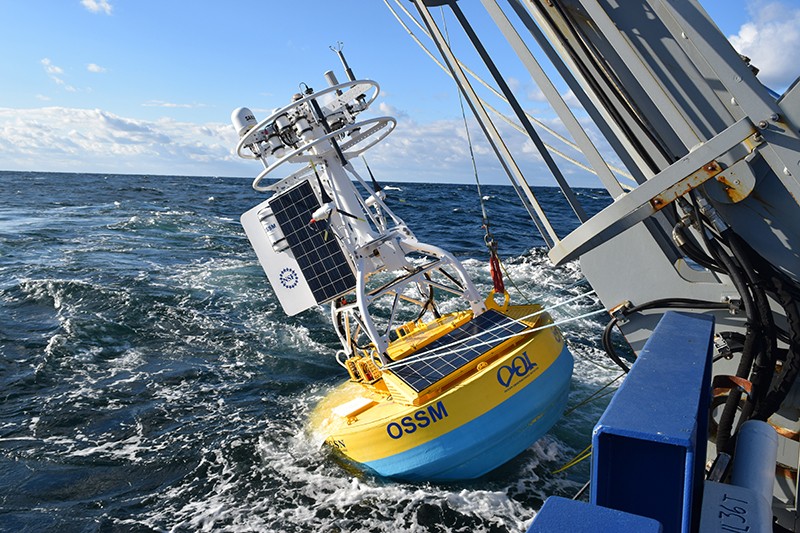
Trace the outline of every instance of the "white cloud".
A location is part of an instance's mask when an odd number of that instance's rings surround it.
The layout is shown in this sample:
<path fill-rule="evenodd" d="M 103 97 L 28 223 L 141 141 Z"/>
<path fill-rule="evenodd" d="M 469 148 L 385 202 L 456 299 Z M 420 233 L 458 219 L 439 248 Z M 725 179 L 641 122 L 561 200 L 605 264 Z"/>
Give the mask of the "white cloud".
<path fill-rule="evenodd" d="M 87 65 L 87 69 L 89 72 L 96 73 L 102 73 L 107 71 L 107 69 L 98 65 L 94 63 L 90 63 Z"/>
<path fill-rule="evenodd" d="M 103 110 L 55 107 L 30 109 L 0 108 L 0 169 L 82 172 L 141 172 L 167 174 L 179 173 L 197 175 L 222 174 L 227 175 L 248 174 L 246 165 L 240 165 L 231 151 L 237 140 L 233 127 L 223 123 L 197 124 L 178 122 L 168 119 L 148 121 L 122 117 Z"/>
<path fill-rule="evenodd" d="M 747 6 L 752 20 L 741 26 L 738 33 L 729 37 L 730 42 L 738 52 L 751 58 L 752 64 L 760 70 L 758 77 L 764 84 L 777 90 L 781 90 L 791 84 L 800 73 L 800 69 L 794 51 L 800 49 L 800 8 L 781 2 L 771 2 L 767 3 L 751 1 Z"/>
<path fill-rule="evenodd" d="M 124 117 L 103 110 L 56 107 L 30 109 L 0 108 L 0 169 L 23 170 L 201 175 L 254 176 L 263 168 L 256 162 L 239 159 L 232 151 L 239 139 L 228 122 L 198 124 L 171 119 L 145 120 Z M 380 181 L 408 181 L 469 183 L 474 180 L 468 143 L 462 119 L 419 123 L 409 119 L 405 113 L 386 104 L 381 110 L 399 117 L 398 127 L 385 140 L 364 155 Z M 537 152 L 531 150 L 526 138 L 503 123 L 497 124 L 531 185 L 553 184 Z M 507 178 L 476 123 L 470 118 L 470 131 L 481 183 L 508 183 Z M 576 185 L 596 185 L 596 179 L 583 171 L 572 173 L 570 166 L 560 160 L 558 164 Z M 276 178 L 287 175 L 297 168 L 287 167 L 276 172 Z"/>
<path fill-rule="evenodd" d="M 98 13 L 102 12 L 107 15 L 111 15 L 112 11 L 112 7 L 108 1 L 109 0 L 81 0 L 81 3 L 85 8 L 94 13 Z"/>
<path fill-rule="evenodd" d="M 49 58 L 43 58 L 40 62 L 43 66 L 44 70 L 53 81 L 60 85 L 64 85 L 65 83 L 61 77 L 64 72 L 62 68 L 57 66 L 53 64 Z"/>
<path fill-rule="evenodd" d="M 168 102 L 157 100 L 150 100 L 142 104 L 143 107 L 151 107 L 174 108 L 184 108 L 188 109 L 206 107 L 206 104 L 194 104 L 176 103 Z"/>
<path fill-rule="evenodd" d="M 574 112 L 578 110 L 583 110 L 583 107 L 580 101 L 575 94 L 572 89 L 568 89 L 567 93 L 561 95 L 566 104 L 571 108 Z"/>
<path fill-rule="evenodd" d="M 508 85 L 514 93 L 519 93 L 521 86 L 522 88 L 522 84 L 520 80 L 514 77 L 509 76 L 506 80 L 506 81 Z"/>
<path fill-rule="evenodd" d="M 40 62 L 44 68 L 45 72 L 52 81 L 66 90 L 70 92 L 77 92 L 76 88 L 66 83 L 63 77 L 64 71 L 62 68 L 52 63 L 52 61 L 48 58 L 43 58 Z"/>
<path fill-rule="evenodd" d="M 365 156 L 380 181 L 410 181 L 471 183 L 474 179 L 469 147 L 463 122 L 460 118 L 451 120 L 443 120 L 422 124 L 409 119 L 400 120 L 396 129 L 387 139 L 368 152 Z M 533 185 L 554 185 L 553 181 L 538 152 L 527 138 L 502 121 L 496 121 L 496 125 L 526 178 Z M 476 122 L 470 118 L 469 125 L 480 182 L 507 184 L 508 178 Z M 557 158 L 558 165 L 575 186 L 597 186 L 599 182 L 591 174 Z M 559 144 L 561 150 L 577 157 L 573 150 Z M 560 122 L 556 118 L 551 125 L 561 129 Z M 559 142 L 549 137 L 545 142 Z"/>
<path fill-rule="evenodd" d="M 378 109 L 381 115 L 386 115 L 391 116 L 397 118 L 404 118 L 408 117 L 408 115 L 394 106 L 383 101 L 378 104 Z"/>

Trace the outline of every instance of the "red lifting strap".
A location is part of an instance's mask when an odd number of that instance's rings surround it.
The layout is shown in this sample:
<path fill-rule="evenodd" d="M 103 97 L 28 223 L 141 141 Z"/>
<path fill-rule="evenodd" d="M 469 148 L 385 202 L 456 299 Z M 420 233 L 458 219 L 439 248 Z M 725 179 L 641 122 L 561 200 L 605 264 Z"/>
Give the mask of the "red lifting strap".
<path fill-rule="evenodd" d="M 496 250 L 492 250 L 490 258 L 490 270 L 495 293 L 505 294 L 506 290 L 504 284 L 501 267 L 499 261 Z"/>

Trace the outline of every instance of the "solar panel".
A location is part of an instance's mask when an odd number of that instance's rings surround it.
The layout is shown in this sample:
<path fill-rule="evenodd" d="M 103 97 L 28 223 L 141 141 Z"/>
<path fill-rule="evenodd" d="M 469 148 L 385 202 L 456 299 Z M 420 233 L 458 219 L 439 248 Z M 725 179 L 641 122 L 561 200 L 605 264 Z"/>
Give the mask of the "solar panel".
<path fill-rule="evenodd" d="M 269 204 L 301 271 L 317 303 L 324 303 L 355 289 L 356 279 L 352 268 L 349 264 L 338 240 L 328 228 L 328 221 L 321 221 L 311 225 L 312 214 L 320 207 L 320 203 L 309 182 L 305 181 L 270 200 Z"/>
<path fill-rule="evenodd" d="M 436 383 L 500 344 L 510 335 L 522 332 L 526 326 L 494 310 L 489 310 L 441 337 L 413 355 L 422 358 L 441 347 L 455 343 L 455 347 L 441 350 L 441 356 L 397 366 L 391 371 L 418 393 Z M 458 342 L 468 338 L 465 342 Z"/>

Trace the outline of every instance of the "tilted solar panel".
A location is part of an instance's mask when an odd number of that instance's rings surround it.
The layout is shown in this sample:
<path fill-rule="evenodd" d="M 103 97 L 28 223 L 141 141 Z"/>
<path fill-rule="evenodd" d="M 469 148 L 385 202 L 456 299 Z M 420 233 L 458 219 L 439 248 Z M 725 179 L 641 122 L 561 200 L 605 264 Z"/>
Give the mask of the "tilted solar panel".
<path fill-rule="evenodd" d="M 312 214 L 321 206 L 308 180 L 304 181 L 291 189 L 271 199 L 269 204 L 292 253 L 318 304 L 327 302 L 354 289 L 356 284 L 356 279 L 352 268 L 348 262 L 338 240 L 328 228 L 327 220 L 311 224 Z"/>
<path fill-rule="evenodd" d="M 415 361 L 395 367 L 391 371 L 418 393 L 456 371 L 498 345 L 511 335 L 522 332 L 526 326 L 494 310 L 490 309 L 469 322 L 439 338 L 415 354 L 414 358 L 423 358 L 432 353 L 439 353 L 443 355 L 425 360 Z M 456 342 L 452 348 L 444 348 L 437 352 L 433 351 Z M 464 342 L 458 342 L 473 336 Z"/>

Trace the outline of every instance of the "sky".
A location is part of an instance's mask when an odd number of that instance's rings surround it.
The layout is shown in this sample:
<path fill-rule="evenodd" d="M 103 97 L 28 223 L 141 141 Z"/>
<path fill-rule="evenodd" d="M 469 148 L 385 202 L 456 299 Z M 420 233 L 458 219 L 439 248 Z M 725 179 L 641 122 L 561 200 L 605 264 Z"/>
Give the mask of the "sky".
<path fill-rule="evenodd" d="M 346 78 L 331 46 L 340 43 L 357 77 L 376 80 L 382 88 L 373 113 L 396 116 L 399 125 L 385 142 L 366 154 L 372 169 L 382 181 L 470 182 L 474 179 L 457 92 L 452 81 L 420 49 L 380 0 L 306 0 L 302 2 L 238 2 L 137 0 L 0 0 L 0 50 L 0 170 L 42 171 L 162 175 L 253 177 L 261 168 L 257 162 L 238 159 L 232 150 L 238 140 L 229 120 L 232 109 L 246 105 L 260 118 L 290 102 L 301 82 L 319 90 L 325 87 L 323 73 L 330 68 L 342 81 Z M 760 80 L 780 93 L 800 74 L 796 51 L 800 49 L 800 0 L 700 0 L 702 4 L 735 47 L 761 69 Z M 501 65 L 524 108 L 558 131 L 564 129 L 524 70 L 511 61 Z M 530 142 L 513 133 L 509 142 L 531 184 L 552 183 Z M 471 129 L 479 175 L 484 183 L 506 183 L 491 152 L 474 123 Z M 557 162 L 574 185 L 595 185 L 594 177 L 564 161 Z M 477 21 L 476 27 L 490 46 L 500 42 L 495 30 Z M 616 157 L 600 146 L 613 164 Z M 416 27 L 415 34 L 433 48 Z M 453 30 L 454 49 L 460 45 Z M 467 53 L 467 64 L 477 68 Z M 543 135 L 545 142 L 558 143 Z"/>

